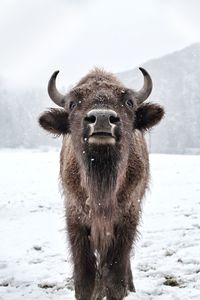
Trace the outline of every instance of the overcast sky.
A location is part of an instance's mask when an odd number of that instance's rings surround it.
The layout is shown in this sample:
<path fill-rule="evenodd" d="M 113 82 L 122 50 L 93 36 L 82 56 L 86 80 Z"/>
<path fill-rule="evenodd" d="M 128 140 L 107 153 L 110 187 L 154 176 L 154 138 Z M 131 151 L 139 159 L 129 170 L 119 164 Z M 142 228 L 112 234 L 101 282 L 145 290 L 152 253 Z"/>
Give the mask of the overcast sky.
<path fill-rule="evenodd" d="M 9 79 L 13 85 L 24 86 L 38 86 L 45 87 L 50 76 L 53 71 L 58 69 L 62 72 L 59 76 L 58 85 L 67 86 L 75 82 L 89 70 L 95 66 L 99 66 L 113 72 L 118 72 L 133 68 L 152 58 L 155 58 L 200 41 L 200 0 L 195 0 L 0 0 L 0 76 Z"/>

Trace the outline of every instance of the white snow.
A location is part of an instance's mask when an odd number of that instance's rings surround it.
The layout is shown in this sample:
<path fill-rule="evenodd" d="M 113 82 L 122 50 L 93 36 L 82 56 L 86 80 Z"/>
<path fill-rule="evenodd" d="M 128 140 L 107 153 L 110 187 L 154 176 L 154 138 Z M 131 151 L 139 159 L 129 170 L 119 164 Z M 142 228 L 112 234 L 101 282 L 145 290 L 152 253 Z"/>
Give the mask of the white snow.
<path fill-rule="evenodd" d="M 72 272 L 66 238 L 63 200 L 60 195 L 58 185 L 59 161 L 59 155 L 57 151 L 44 152 L 29 150 L 0 150 L 0 183 L 1 187 L 0 192 L 0 300 L 11 300 L 32 299 L 43 300 L 52 299 L 59 300 L 74 299 L 73 286 L 70 279 Z M 137 293 L 129 295 L 126 299 L 140 299 L 145 300 L 154 299 L 175 300 L 200 299 L 200 156 L 151 155 L 151 191 L 147 193 L 144 205 L 143 218 L 140 228 L 140 235 L 135 248 L 135 258 L 132 262 Z M 179 286 L 170 286 L 164 285 L 164 281 L 170 282 L 170 278 Z"/>

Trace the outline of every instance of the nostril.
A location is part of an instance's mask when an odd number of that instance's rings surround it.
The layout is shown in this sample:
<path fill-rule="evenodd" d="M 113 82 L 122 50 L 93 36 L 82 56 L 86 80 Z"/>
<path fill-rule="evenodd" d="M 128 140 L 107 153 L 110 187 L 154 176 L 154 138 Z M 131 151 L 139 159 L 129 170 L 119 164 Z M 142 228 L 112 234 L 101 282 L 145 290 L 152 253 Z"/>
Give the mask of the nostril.
<path fill-rule="evenodd" d="M 85 121 L 90 124 L 94 124 L 96 121 L 96 116 L 92 115 L 90 116 L 85 117 Z"/>
<path fill-rule="evenodd" d="M 109 120 L 111 124 L 115 124 L 119 122 L 120 120 L 121 119 L 117 116 L 115 116 L 111 115 L 109 118 Z"/>

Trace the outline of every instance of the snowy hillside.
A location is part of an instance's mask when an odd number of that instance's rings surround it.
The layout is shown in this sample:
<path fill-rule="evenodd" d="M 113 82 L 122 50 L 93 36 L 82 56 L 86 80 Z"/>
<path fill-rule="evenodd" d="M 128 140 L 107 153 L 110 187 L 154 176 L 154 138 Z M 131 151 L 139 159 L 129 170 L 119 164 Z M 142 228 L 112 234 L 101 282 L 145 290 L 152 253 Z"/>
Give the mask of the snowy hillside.
<path fill-rule="evenodd" d="M 190 153 L 188 154 L 200 153 L 200 69 L 200 42 L 184 49 L 154 60 L 144 63 L 142 66 L 148 70 L 152 77 L 154 86 L 152 94 L 148 100 L 160 103 L 164 106 L 166 113 L 165 119 L 161 123 L 151 134 L 151 152 L 168 153 Z M 118 74 L 122 81 L 133 88 L 138 89 L 142 84 L 142 77 L 138 69 L 134 69 Z"/>
<path fill-rule="evenodd" d="M 1 150 L 0 155 L 1 175 L 0 210 L 0 300 L 45 300 L 49 299 L 58 300 L 74 300 L 74 293 L 70 277 L 72 271 L 66 242 L 63 203 L 57 188 L 59 154 L 55 151 L 47 152 Z M 151 155 L 152 180 L 151 191 L 147 195 L 144 205 L 144 212 L 140 230 L 141 235 L 135 250 L 135 258 L 132 262 L 137 293 L 129 295 L 126 299 L 139 300 L 179 300 L 200 299 L 200 225 L 199 221 L 200 211 L 200 156 L 192 156 Z"/>

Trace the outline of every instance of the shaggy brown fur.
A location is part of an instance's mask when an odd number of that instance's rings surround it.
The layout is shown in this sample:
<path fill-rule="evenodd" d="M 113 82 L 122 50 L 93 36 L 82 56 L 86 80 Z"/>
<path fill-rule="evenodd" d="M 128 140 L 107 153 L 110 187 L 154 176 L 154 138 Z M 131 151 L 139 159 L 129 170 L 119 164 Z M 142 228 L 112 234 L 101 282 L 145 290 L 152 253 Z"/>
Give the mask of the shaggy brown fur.
<path fill-rule="evenodd" d="M 147 149 L 143 134 L 148 129 L 155 125 L 162 119 L 164 112 L 158 104 L 145 104 L 139 105 L 132 90 L 128 89 L 112 74 L 96 69 L 83 78 L 67 96 L 64 109 L 52 109 L 42 114 L 39 120 L 41 126 L 50 132 L 57 135 L 63 134 L 63 144 L 60 157 L 60 176 L 65 196 L 67 229 L 70 241 L 74 267 L 75 298 L 81 300 L 102 299 L 105 294 L 107 300 L 122 300 L 129 290 L 134 291 L 130 261 L 130 252 L 137 233 L 137 226 L 140 218 L 141 202 L 148 186 L 149 176 L 149 163 Z M 89 144 L 89 129 L 87 113 L 93 109 L 103 109 L 111 109 L 116 112 L 118 117 L 114 119 L 116 140 L 114 144 Z"/>

